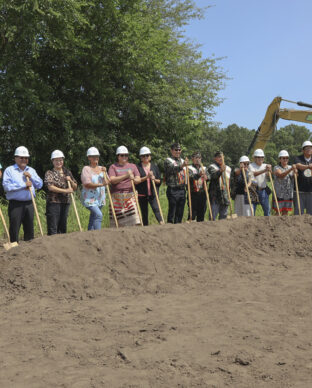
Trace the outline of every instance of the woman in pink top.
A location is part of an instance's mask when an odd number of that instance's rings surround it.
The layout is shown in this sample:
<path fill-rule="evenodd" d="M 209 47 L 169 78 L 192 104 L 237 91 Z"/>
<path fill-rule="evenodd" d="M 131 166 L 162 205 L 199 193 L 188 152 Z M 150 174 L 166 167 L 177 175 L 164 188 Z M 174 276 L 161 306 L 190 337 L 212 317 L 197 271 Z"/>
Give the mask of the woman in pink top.
<path fill-rule="evenodd" d="M 108 172 L 112 186 L 111 190 L 113 203 L 119 226 L 125 226 L 140 225 L 140 220 L 139 216 L 131 181 L 132 179 L 135 185 L 141 183 L 140 174 L 136 166 L 136 165 L 128 162 L 128 155 L 129 157 L 128 149 L 124 146 L 118 147 L 116 152 L 117 158 L 117 162 L 111 165 Z M 110 222 L 111 228 L 115 226 L 114 220 L 110 208 Z"/>

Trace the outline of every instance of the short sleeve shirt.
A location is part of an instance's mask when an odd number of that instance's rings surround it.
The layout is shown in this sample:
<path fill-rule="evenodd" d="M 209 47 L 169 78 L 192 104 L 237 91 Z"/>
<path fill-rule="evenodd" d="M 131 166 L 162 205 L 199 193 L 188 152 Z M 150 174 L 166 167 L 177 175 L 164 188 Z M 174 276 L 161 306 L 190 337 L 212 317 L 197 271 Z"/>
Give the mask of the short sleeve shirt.
<path fill-rule="evenodd" d="M 47 188 L 52 185 L 59 188 L 66 189 L 68 188 L 68 183 L 65 176 L 70 176 L 72 180 L 76 183 L 71 172 L 65 168 L 63 168 L 63 173 L 60 172 L 54 169 L 52 170 L 48 170 L 45 174 L 44 184 Z M 53 192 L 48 190 L 46 198 L 47 202 L 54 203 L 71 203 L 70 194 L 66 193 L 59 193 Z"/>
<path fill-rule="evenodd" d="M 252 182 L 256 184 L 259 189 L 264 189 L 267 185 L 267 178 L 266 173 L 263 173 L 255 177 L 253 173 L 256 172 L 263 170 L 266 168 L 267 164 L 264 163 L 260 166 L 255 163 L 251 163 L 249 166 L 249 170 L 252 174 Z"/>
<path fill-rule="evenodd" d="M 114 176 L 118 177 L 127 174 L 128 170 L 132 170 L 134 177 L 139 176 L 140 178 L 140 174 L 136 165 L 131 163 L 128 163 L 124 165 L 119 165 L 118 163 L 114 163 L 116 164 L 111 165 L 108 172 L 109 176 L 109 177 Z M 115 185 L 114 186 L 113 184 L 111 189 L 112 193 L 127 193 L 132 192 L 132 188 L 131 179 L 126 179 Z"/>

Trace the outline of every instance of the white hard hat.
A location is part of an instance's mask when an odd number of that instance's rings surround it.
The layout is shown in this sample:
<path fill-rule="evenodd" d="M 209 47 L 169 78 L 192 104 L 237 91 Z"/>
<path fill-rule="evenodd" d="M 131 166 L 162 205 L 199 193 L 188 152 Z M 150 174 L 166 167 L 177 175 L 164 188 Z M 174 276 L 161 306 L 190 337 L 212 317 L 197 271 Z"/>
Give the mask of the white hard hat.
<path fill-rule="evenodd" d="M 281 150 L 279 153 L 278 157 L 280 158 L 281 157 L 289 157 L 289 153 L 285 150 Z"/>
<path fill-rule="evenodd" d="M 128 149 L 124 146 L 119 146 L 116 151 L 116 155 L 121 154 L 129 154 Z"/>
<path fill-rule="evenodd" d="M 151 154 L 151 152 L 149 148 L 144 146 L 144 147 L 141 148 L 139 154 L 140 156 L 144 155 Z"/>
<path fill-rule="evenodd" d="M 21 147 L 17 147 L 15 151 L 14 156 L 26 157 L 30 157 L 29 152 L 27 148 L 23 146 L 19 146 Z"/>
<path fill-rule="evenodd" d="M 249 156 L 244 156 L 246 155 L 242 156 L 239 160 L 239 163 L 246 162 L 250 162 L 249 158 L 247 157 Z"/>
<path fill-rule="evenodd" d="M 312 142 L 310 141 L 305 141 L 302 145 L 302 149 L 307 146 L 312 146 Z"/>
<path fill-rule="evenodd" d="M 97 148 L 95 147 L 90 147 L 87 151 L 87 156 L 100 156 L 100 154 Z"/>
<path fill-rule="evenodd" d="M 65 158 L 65 157 L 62 151 L 58 150 L 54 150 L 51 154 L 51 160 L 55 159 L 56 158 Z"/>
<path fill-rule="evenodd" d="M 254 152 L 253 156 L 256 157 L 264 157 L 265 155 L 262 149 L 256 149 Z"/>

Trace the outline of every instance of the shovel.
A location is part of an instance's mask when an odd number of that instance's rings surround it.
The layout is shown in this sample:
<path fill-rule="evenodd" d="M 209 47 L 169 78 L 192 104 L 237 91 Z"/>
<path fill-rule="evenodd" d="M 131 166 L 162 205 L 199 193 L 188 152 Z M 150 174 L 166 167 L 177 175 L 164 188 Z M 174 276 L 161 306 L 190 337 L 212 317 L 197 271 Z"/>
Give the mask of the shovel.
<path fill-rule="evenodd" d="M 251 200 L 249 190 L 248 184 L 247 182 L 246 175 L 244 167 L 242 167 L 242 172 L 244 179 L 245 184 L 247 192 L 248 201 L 250 206 L 252 216 L 254 216 L 254 210 Z"/>
<path fill-rule="evenodd" d="M 111 209 L 114 219 L 116 227 L 117 229 L 118 227 L 118 223 L 115 210 L 113 203 L 111 194 L 108 182 L 108 178 L 107 173 L 108 172 L 104 171 L 104 177 L 107 183 L 106 189 L 107 191 L 110 203 Z"/>
<path fill-rule="evenodd" d="M 273 182 L 272 177 L 271 171 L 269 171 L 269 176 L 272 188 L 274 198 L 278 212 L 278 215 L 281 216 L 280 210 L 279 207 L 277 200 L 276 192 L 274 186 Z"/>
<path fill-rule="evenodd" d="M 79 215 L 77 209 L 76 204 L 73 193 L 70 193 L 72 202 L 73 204 L 75 213 L 77 220 L 80 232 L 84 231 L 83 230 L 81 226 Z M 68 181 L 68 187 L 71 188 L 72 188 L 70 181 Z"/>
<path fill-rule="evenodd" d="M 231 216 L 227 216 L 227 219 L 233 219 L 237 218 L 237 214 L 234 213 L 232 207 L 232 203 L 230 194 L 230 190 L 228 178 L 225 170 L 223 174 L 224 179 L 225 177 L 226 188 L 228 196 L 229 201 L 230 215 Z M 222 153 L 222 164 L 225 165 L 224 160 L 224 156 Z"/>
<path fill-rule="evenodd" d="M 8 239 L 8 243 L 4 243 L 3 246 L 6 249 L 4 250 L 8 250 L 19 245 L 18 244 L 17 242 L 12 242 L 11 244 L 10 239 L 9 232 L 7 227 L 6 222 L 1 209 L 0 210 L 0 216 L 2 220 L 3 225 Z"/>
<path fill-rule="evenodd" d="M 163 214 L 162 211 L 160 204 L 159 198 L 156 188 L 155 180 L 153 179 L 151 179 L 155 194 L 156 199 L 159 209 L 163 225 L 165 223 L 164 220 Z"/>
<path fill-rule="evenodd" d="M 212 213 L 211 205 L 210 201 L 209 196 L 207 185 L 207 183 L 205 179 L 204 178 L 203 185 L 204 183 L 204 188 L 207 200 L 207 202 L 209 210 L 209 216 L 211 220 L 213 220 Z M 201 167 L 204 174 L 205 170 L 203 165 L 201 162 Z"/>
<path fill-rule="evenodd" d="M 141 226 L 143 226 L 142 216 L 141 214 L 141 210 L 139 204 L 137 192 L 135 189 L 135 187 L 133 179 L 130 179 L 131 181 L 133 192 L 135 197 L 136 205 L 138 210 L 140 221 Z"/>
<path fill-rule="evenodd" d="M 298 187 L 298 182 L 297 175 L 298 174 L 294 173 L 294 177 L 296 190 L 297 202 L 298 204 L 299 216 L 301 216 L 301 210 L 300 197 Z"/>
<path fill-rule="evenodd" d="M 192 209 L 191 194 L 190 179 L 189 174 L 189 170 L 188 166 L 186 166 L 186 170 L 187 184 L 188 195 L 189 203 L 189 212 L 190 218 L 189 222 L 190 222 L 194 221 L 192 219 Z"/>
<path fill-rule="evenodd" d="M 35 212 L 39 227 L 41 235 L 42 236 L 43 236 L 43 232 L 39 216 L 35 200 L 33 193 L 31 189 L 32 189 L 32 187 L 28 187 L 29 191 L 30 191 L 31 197 Z M 26 178 L 29 183 L 29 177 L 26 177 Z"/>

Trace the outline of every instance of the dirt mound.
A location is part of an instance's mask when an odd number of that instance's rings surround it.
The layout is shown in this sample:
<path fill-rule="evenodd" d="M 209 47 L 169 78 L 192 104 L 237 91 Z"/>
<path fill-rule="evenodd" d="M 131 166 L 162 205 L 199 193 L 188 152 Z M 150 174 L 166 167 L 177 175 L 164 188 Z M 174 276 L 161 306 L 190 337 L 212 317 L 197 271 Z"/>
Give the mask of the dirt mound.
<path fill-rule="evenodd" d="M 1 304 L 0 375 L 1 386 L 28 387 L 193 387 L 230 387 L 308 387 L 312 384 L 311 283 L 312 216 L 299 217 L 241 218 L 229 221 L 107 230 L 39 238 L 0 255 L 0 300 Z"/>

